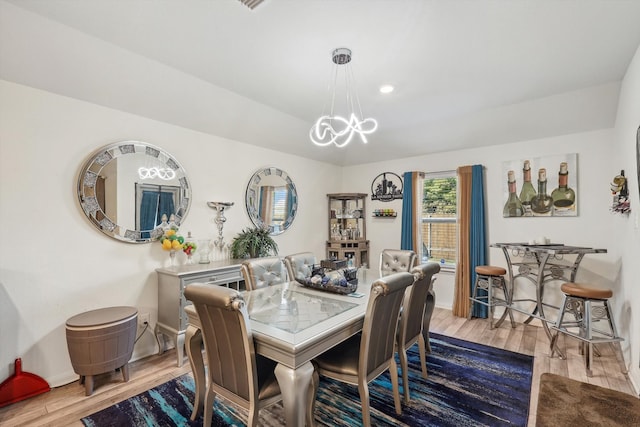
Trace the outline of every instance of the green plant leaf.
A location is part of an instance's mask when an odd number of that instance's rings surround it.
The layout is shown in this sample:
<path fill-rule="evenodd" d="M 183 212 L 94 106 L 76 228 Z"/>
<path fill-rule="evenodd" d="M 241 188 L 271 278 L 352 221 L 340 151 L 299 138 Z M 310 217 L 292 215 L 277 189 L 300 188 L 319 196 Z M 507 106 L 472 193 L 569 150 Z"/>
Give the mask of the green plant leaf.
<path fill-rule="evenodd" d="M 272 255 L 277 255 L 278 248 L 276 243 L 269 234 L 268 229 L 256 227 L 243 229 L 233 240 L 231 244 L 231 251 L 232 257 L 237 259 L 262 257 Z"/>

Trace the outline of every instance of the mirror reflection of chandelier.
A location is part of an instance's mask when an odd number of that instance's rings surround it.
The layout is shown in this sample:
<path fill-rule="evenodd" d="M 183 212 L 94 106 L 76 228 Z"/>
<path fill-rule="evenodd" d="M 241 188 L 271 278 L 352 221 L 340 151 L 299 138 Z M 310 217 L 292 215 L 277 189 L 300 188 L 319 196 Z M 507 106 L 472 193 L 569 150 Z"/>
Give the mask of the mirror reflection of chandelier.
<path fill-rule="evenodd" d="M 139 178 L 142 179 L 152 179 L 159 178 L 163 180 L 170 180 L 175 179 L 176 175 L 175 171 L 170 168 L 166 168 L 152 167 L 148 168 L 144 167 L 140 167 L 138 170 Z"/>
<path fill-rule="evenodd" d="M 373 133 L 378 125 L 376 120 L 372 118 L 364 118 L 355 86 L 355 79 L 350 65 L 352 54 L 351 50 L 347 48 L 337 48 L 332 53 L 332 60 L 334 64 L 333 84 L 330 88 L 331 94 L 331 107 L 328 114 L 323 113 L 310 130 L 310 138 L 313 143 L 320 146 L 326 146 L 332 144 L 338 147 L 345 147 L 357 134 L 363 143 L 368 143 L 366 135 Z M 346 116 L 336 114 L 336 90 L 338 83 L 343 81 L 338 79 L 340 74 L 344 77 Z"/>

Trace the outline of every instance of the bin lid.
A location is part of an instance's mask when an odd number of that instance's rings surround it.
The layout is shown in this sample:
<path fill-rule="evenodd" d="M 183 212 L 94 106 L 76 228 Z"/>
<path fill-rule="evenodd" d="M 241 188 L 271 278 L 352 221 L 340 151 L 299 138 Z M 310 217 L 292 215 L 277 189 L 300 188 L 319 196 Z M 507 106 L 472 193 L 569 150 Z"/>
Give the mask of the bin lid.
<path fill-rule="evenodd" d="M 73 316 L 67 320 L 66 325 L 72 327 L 80 327 L 97 326 L 122 321 L 137 314 L 137 310 L 135 307 L 121 306 L 116 307 L 108 307 L 89 311 Z"/>

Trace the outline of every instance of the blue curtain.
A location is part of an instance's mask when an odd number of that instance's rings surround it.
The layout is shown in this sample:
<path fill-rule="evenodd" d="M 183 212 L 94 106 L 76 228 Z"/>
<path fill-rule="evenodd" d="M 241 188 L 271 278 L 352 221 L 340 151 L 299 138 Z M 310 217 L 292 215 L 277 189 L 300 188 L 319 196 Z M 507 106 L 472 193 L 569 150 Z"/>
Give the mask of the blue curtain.
<path fill-rule="evenodd" d="M 264 211 L 266 203 L 267 204 L 265 192 L 265 187 L 261 186 L 259 190 L 258 201 L 258 216 L 261 218 L 265 218 Z"/>
<path fill-rule="evenodd" d="M 414 250 L 420 261 L 422 258 L 422 217 L 423 183 L 424 173 L 414 171 L 412 172 L 405 172 L 403 176 L 403 194 L 402 217 L 401 244 L 401 249 L 406 250 Z"/>
<path fill-rule="evenodd" d="M 160 224 L 161 220 L 163 214 L 166 214 L 168 218 L 176 212 L 175 207 L 173 196 L 172 192 L 163 192 L 161 191 L 159 195 L 159 202 L 157 215 L 156 220 L 154 226 Z"/>
<path fill-rule="evenodd" d="M 475 267 L 479 265 L 487 265 L 487 244 L 485 226 L 484 180 L 483 169 L 483 165 L 472 165 L 471 211 L 469 236 L 469 241 L 471 280 L 471 288 L 476 279 Z M 472 317 L 485 318 L 488 316 L 488 307 L 474 302 L 472 309 Z M 486 291 L 481 291 L 480 294 L 486 295 Z"/>
<path fill-rule="evenodd" d="M 140 210 L 140 230 L 152 230 L 155 226 L 157 218 L 157 214 L 159 203 L 160 193 L 155 191 L 143 191 Z M 142 237 L 147 238 L 151 236 L 148 232 L 143 234 Z"/>
<path fill-rule="evenodd" d="M 153 191 L 143 190 L 140 209 L 140 230 L 151 230 L 161 223 L 162 214 L 166 214 L 168 219 L 175 211 L 175 205 L 172 192 Z M 150 233 L 146 231 L 141 233 L 141 238 L 150 238 Z"/>
<path fill-rule="evenodd" d="M 403 176 L 403 191 L 402 214 L 401 245 L 401 249 L 406 250 L 412 250 L 417 251 L 417 249 L 413 247 L 414 223 L 414 217 L 413 182 L 412 175 L 413 177 L 413 172 L 405 172 Z"/>
<path fill-rule="evenodd" d="M 286 204 L 287 202 L 286 218 L 284 219 L 289 219 L 292 217 L 295 200 L 293 193 L 294 193 L 292 188 L 290 184 L 286 186 L 287 194 L 287 199 Z"/>

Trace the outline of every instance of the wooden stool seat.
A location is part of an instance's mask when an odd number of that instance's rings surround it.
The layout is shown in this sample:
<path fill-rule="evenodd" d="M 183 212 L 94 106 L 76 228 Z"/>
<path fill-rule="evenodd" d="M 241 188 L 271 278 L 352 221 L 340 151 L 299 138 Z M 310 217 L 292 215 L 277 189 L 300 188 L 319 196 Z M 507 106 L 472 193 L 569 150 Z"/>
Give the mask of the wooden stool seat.
<path fill-rule="evenodd" d="M 613 296 L 613 292 L 609 289 L 605 289 L 594 287 L 591 285 L 576 283 L 568 282 L 561 285 L 561 291 L 566 294 L 577 297 L 591 299 L 608 299 Z"/>
<path fill-rule="evenodd" d="M 506 274 L 506 270 L 504 268 L 495 266 L 485 265 L 481 265 L 483 266 L 476 266 L 474 271 L 478 274 L 488 276 L 502 276 Z"/>

